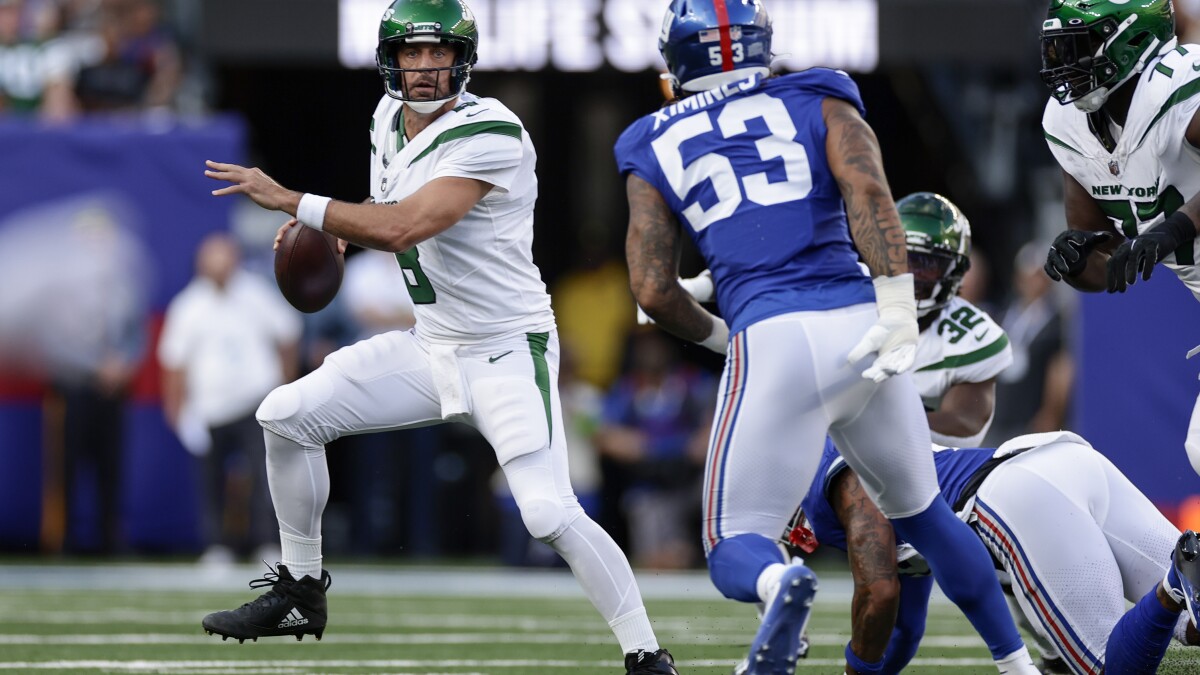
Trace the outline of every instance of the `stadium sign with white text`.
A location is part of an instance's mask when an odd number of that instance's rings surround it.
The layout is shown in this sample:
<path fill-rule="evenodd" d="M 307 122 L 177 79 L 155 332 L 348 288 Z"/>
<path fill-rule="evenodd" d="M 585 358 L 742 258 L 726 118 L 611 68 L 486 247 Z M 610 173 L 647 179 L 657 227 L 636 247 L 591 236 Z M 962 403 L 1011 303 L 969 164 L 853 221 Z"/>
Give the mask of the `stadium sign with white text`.
<path fill-rule="evenodd" d="M 480 31 L 479 69 L 533 72 L 548 69 L 572 72 L 592 71 L 607 67 L 631 73 L 664 67 L 657 49 L 666 3 L 637 0 L 470 0 Z M 796 71 L 817 65 L 864 73 L 876 69 L 879 59 L 878 0 L 771 0 L 768 6 L 774 25 L 774 51 L 778 56 L 777 65 Z M 383 4 L 378 0 L 339 0 L 338 56 L 343 65 L 353 68 L 374 68 L 378 28 Z"/>

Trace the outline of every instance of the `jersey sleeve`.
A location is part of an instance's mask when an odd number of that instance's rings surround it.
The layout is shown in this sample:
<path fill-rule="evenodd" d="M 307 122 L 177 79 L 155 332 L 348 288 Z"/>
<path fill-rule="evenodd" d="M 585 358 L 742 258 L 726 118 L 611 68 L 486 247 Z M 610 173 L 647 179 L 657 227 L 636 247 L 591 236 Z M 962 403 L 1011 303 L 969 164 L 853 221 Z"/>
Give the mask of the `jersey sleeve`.
<path fill-rule="evenodd" d="M 646 131 L 646 125 L 644 120 L 639 120 L 625 130 L 618 139 L 614 147 L 614 153 L 619 172 L 624 177 L 633 174 L 652 184 L 657 183 L 654 179 L 654 157 Z"/>
<path fill-rule="evenodd" d="M 518 125 L 506 122 L 481 122 L 480 126 L 466 125 L 459 127 L 465 135 L 448 142 L 439 157 L 431 179 L 446 177 L 457 177 L 475 179 L 488 183 L 502 190 L 508 191 L 517 179 L 524 158 L 523 129 Z"/>
<path fill-rule="evenodd" d="M 796 77 L 801 87 L 819 96 L 837 98 L 848 102 L 855 106 L 861 116 L 866 117 L 866 111 L 858 86 L 848 74 L 842 71 L 824 68 L 814 68 L 788 77 Z"/>
<path fill-rule="evenodd" d="M 1187 130 L 1200 107 L 1200 74 L 1193 69 L 1200 64 L 1200 53 L 1197 53 L 1194 65 L 1178 68 L 1187 80 L 1171 82 L 1175 88 L 1161 105 L 1154 118 L 1154 140 L 1156 144 L 1157 155 L 1165 168 L 1179 167 L 1182 163 L 1184 171 L 1194 171 L 1196 164 L 1200 162 L 1200 150 L 1192 146 L 1186 139 Z"/>

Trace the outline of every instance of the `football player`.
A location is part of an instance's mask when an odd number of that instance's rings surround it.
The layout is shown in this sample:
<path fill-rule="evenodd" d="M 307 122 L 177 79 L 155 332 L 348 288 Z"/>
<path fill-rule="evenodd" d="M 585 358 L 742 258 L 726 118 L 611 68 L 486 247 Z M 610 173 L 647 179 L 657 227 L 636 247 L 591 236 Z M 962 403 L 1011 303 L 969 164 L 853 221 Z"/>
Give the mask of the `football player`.
<path fill-rule="evenodd" d="M 679 100 L 633 123 L 615 144 L 617 162 L 626 179 L 631 214 L 626 249 L 635 299 L 660 326 L 678 336 L 728 354 L 708 455 L 703 496 L 703 537 L 712 581 L 727 598 L 765 605 L 763 620 L 751 646 L 750 668 L 756 673 L 792 672 L 816 586 L 815 575 L 801 564 L 788 564 L 774 542 L 812 480 L 827 432 L 865 479 L 865 487 L 906 538 L 918 540 L 945 591 L 963 608 L 988 644 L 1001 672 L 1036 673 L 1005 605 L 984 547 L 939 499 L 921 400 L 908 374 L 915 355 L 918 330 L 913 277 L 908 268 L 904 233 L 883 172 L 877 140 L 865 122 L 857 88 L 845 73 L 821 68 L 771 78 L 771 25 L 760 0 L 675 0 L 667 11 L 660 45 Z M 681 226 L 692 236 L 710 268 L 725 321 L 706 312 L 677 282 Z M 860 253 L 870 274 L 858 266 Z"/>
<path fill-rule="evenodd" d="M 271 586 L 260 598 L 235 610 L 211 614 L 202 621 L 206 631 L 242 640 L 272 635 L 323 634 L 329 576 L 322 570 L 321 519 L 330 488 L 324 445 L 343 435 L 458 420 L 475 426 L 492 445 L 529 533 L 554 548 L 569 564 L 588 597 L 613 630 L 625 656 L 626 672 L 677 675 L 671 655 L 657 643 L 628 561 L 611 537 L 582 511 L 569 483 L 558 382 L 559 345 L 549 298 L 530 253 L 537 186 L 535 150 L 519 119 L 498 100 L 474 96 L 465 90 L 476 58 L 478 35 L 474 17 L 464 3 L 439 0 L 393 0 L 380 22 L 377 58 L 385 89 L 371 122 L 371 204 L 353 204 L 287 190 L 256 169 L 210 162 L 207 176 L 232 183 L 213 194 L 245 194 L 261 206 L 296 216 L 280 228 L 276 246 L 289 227 L 308 226 L 360 245 L 395 253 L 415 306 L 416 328 L 381 334 L 333 353 L 314 373 L 269 393 L 256 413 L 266 435 L 269 483 L 281 531 L 283 562 L 259 584 Z"/>
<path fill-rule="evenodd" d="M 1063 171 L 1067 230 L 1057 236 L 1047 255 L 1046 272 L 1052 278 L 1084 291 L 1125 292 L 1138 278 L 1149 279 L 1157 262 L 1166 265 L 1200 300 L 1200 269 L 1195 264 L 1198 252 L 1196 223 L 1200 221 L 1200 115 L 1200 46 L 1179 44 L 1174 32 L 1174 17 L 1171 0 L 1053 0 L 1042 28 L 1042 79 L 1053 91 L 1041 122 L 1049 147 Z M 1191 466 L 1200 474 L 1200 397 L 1193 410 L 1185 446 Z"/>
<path fill-rule="evenodd" d="M 968 521 L 1016 588 L 1021 610 L 1038 631 L 1057 647 L 1070 672 L 1080 675 L 1154 673 L 1172 637 L 1187 645 L 1200 642 L 1195 626 L 1200 617 L 1200 542 L 1192 531 L 1181 534 L 1119 470 L 1082 438 L 1065 431 L 1016 437 L 996 449 L 942 449 L 934 454 L 943 499 Z M 866 496 L 858 479 L 829 441 L 826 446 L 818 476 L 804 500 L 798 523 L 785 538 L 810 554 L 818 543 L 848 551 L 855 584 L 850 648 L 886 653 L 881 673 L 899 673 L 914 656 L 923 635 L 927 605 L 932 584 L 918 552 L 902 541 L 895 549 L 892 528 Z M 1127 613 L 1126 599 L 1137 604 Z"/>

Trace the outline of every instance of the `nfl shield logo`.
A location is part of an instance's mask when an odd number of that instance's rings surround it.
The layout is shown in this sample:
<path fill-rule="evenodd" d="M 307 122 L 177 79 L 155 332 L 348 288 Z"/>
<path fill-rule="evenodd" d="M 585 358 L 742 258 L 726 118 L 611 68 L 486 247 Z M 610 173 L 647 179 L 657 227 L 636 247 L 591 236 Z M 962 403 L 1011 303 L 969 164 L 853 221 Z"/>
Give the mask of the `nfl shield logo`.
<path fill-rule="evenodd" d="M 1115 160 L 1110 160 L 1108 166 L 1110 173 L 1114 176 L 1119 176 L 1120 172 L 1120 168 L 1118 162 Z"/>
<path fill-rule="evenodd" d="M 385 175 L 381 179 L 381 191 L 386 192 L 388 185 L 388 179 Z"/>

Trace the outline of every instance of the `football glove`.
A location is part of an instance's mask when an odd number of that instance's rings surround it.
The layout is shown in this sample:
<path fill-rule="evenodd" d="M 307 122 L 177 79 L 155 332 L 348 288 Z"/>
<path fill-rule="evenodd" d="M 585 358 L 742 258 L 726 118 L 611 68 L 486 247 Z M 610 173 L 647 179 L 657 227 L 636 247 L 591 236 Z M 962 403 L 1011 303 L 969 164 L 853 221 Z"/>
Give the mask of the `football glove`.
<path fill-rule="evenodd" d="M 914 364 L 916 347 L 919 336 L 913 274 L 908 273 L 892 277 L 877 277 L 873 279 L 879 318 L 854 348 L 849 352 L 848 361 L 854 363 L 874 352 L 878 353 L 877 359 L 861 374 L 865 378 L 880 383 L 892 376 L 908 370 Z"/>
<path fill-rule="evenodd" d="M 1133 239 L 1128 239 L 1119 246 L 1110 258 L 1107 265 L 1107 289 L 1109 293 L 1125 292 L 1128 286 L 1134 284 L 1140 271 L 1143 281 L 1148 281 L 1152 274 L 1154 266 L 1184 243 L 1195 239 L 1196 233 L 1194 224 L 1186 214 L 1176 211 L 1163 222 Z"/>
<path fill-rule="evenodd" d="M 1065 230 L 1056 237 L 1050 248 L 1044 268 L 1047 275 L 1055 281 L 1061 281 L 1066 277 L 1075 277 L 1082 273 L 1086 268 L 1089 255 L 1096 246 L 1109 240 L 1113 237 L 1112 233 L 1075 230 Z"/>

